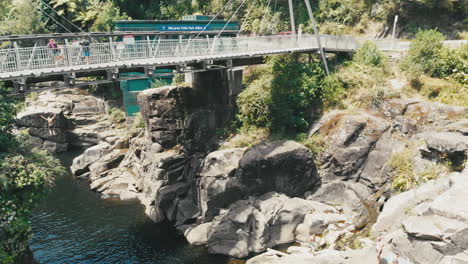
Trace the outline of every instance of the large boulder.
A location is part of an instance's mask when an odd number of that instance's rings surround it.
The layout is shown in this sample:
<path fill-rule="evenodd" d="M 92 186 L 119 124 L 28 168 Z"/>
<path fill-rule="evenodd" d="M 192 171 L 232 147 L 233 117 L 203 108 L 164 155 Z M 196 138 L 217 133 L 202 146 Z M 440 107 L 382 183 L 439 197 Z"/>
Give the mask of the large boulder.
<path fill-rule="evenodd" d="M 100 159 L 101 158 L 111 152 L 110 145 L 107 143 L 102 143 L 85 150 L 83 154 L 74 159 L 71 167 L 70 168 L 73 174 L 77 176 L 81 175 L 89 171 L 89 166 Z"/>
<path fill-rule="evenodd" d="M 236 202 L 230 206 L 228 210 L 216 217 L 212 222 L 211 231 L 208 241 L 208 249 L 210 253 L 230 255 L 238 258 L 245 257 L 251 252 L 260 252 L 276 245 L 293 242 L 295 239 L 295 230 L 298 225 L 303 222 L 305 215 L 309 212 L 314 210 L 314 202 L 296 198 L 290 198 L 284 195 L 275 193 L 268 193 L 256 199 L 242 200 Z"/>
<path fill-rule="evenodd" d="M 319 183 L 320 178 L 317 174 L 316 168 L 313 161 L 313 155 L 311 151 L 302 145 L 296 142 L 288 140 L 289 141 L 278 141 L 261 143 L 250 148 L 244 155 L 239 163 L 239 168 L 236 173 L 236 175 L 244 186 L 247 193 L 251 195 L 260 195 L 272 191 L 276 191 L 291 196 L 299 196 Z"/>
<path fill-rule="evenodd" d="M 199 225 L 195 227 L 191 227 L 186 230 L 185 230 L 184 234 L 188 242 L 193 245 L 203 245 L 207 243 L 211 229 L 212 223 L 205 223 Z"/>
<path fill-rule="evenodd" d="M 200 178 L 198 184 L 198 190 L 200 198 L 200 204 L 203 221 L 211 221 L 211 219 L 219 213 L 219 209 L 224 208 L 243 197 L 243 187 L 235 176 L 235 173 L 238 168 L 240 159 L 246 150 L 242 148 L 234 148 L 236 149 L 231 149 L 216 151 L 209 154 L 204 160 L 202 169 L 200 173 Z"/>
<path fill-rule="evenodd" d="M 63 115 L 61 110 L 56 108 L 46 107 L 41 107 L 32 106 L 25 109 L 27 110 L 21 112 L 17 116 L 16 124 L 20 127 L 24 127 L 29 128 L 27 127 L 42 128 L 48 128 L 48 124 L 46 120 L 45 120 L 40 116 L 46 117 L 46 118 L 51 116 L 56 115 L 54 125 L 51 127 L 56 128 L 65 129 L 68 127 L 68 123 L 66 119 Z"/>
<path fill-rule="evenodd" d="M 118 149 L 115 149 L 101 158 L 100 158 L 89 166 L 91 180 L 95 179 L 100 177 L 101 173 L 117 167 L 124 158 L 126 153 L 126 151 Z"/>
<path fill-rule="evenodd" d="M 385 119 L 363 112 L 356 113 L 338 112 L 333 112 L 324 117 L 322 121 L 312 129 L 311 134 L 320 132 L 325 137 L 330 144 L 326 151 L 319 156 L 319 160 L 323 164 L 321 174 L 323 182 L 332 181 L 338 177 L 343 179 L 358 178 L 363 166 L 366 162 L 369 154 L 385 131 L 390 127 L 390 123 Z"/>
<path fill-rule="evenodd" d="M 152 140 L 154 142 L 159 144 L 165 148 L 170 148 L 179 143 L 183 132 L 185 120 L 188 114 L 188 109 L 190 108 L 192 97 L 192 89 L 188 87 L 180 87 L 171 86 L 146 90 L 138 94 L 138 102 L 139 102 L 142 115 L 146 123 L 146 129 Z"/>
<path fill-rule="evenodd" d="M 357 228 L 361 228 L 375 219 L 372 219 L 373 209 L 369 205 L 371 192 L 367 187 L 360 183 L 356 182 L 346 182 L 339 180 L 335 180 L 335 181 L 324 184 L 313 194 L 307 197 L 308 200 L 312 200 L 331 205 L 337 205 L 342 206 L 344 214 L 349 218 Z"/>

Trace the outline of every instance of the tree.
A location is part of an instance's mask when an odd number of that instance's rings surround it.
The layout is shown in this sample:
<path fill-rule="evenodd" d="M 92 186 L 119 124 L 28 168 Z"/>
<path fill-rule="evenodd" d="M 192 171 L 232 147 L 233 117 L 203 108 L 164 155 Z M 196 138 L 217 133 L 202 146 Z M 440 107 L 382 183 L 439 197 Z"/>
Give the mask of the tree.
<path fill-rule="evenodd" d="M 63 173 L 64 169 L 58 160 L 53 157 L 47 151 L 35 148 L 29 135 L 26 130 L 22 132 L 12 135 L 12 128 L 17 108 L 12 100 L 8 90 L 0 82 L 0 264 L 18 263 L 28 247 L 28 241 L 31 235 L 30 219 L 31 211 L 41 200 L 46 194 L 48 189 L 52 184 L 54 176 Z"/>
<path fill-rule="evenodd" d="M 8 10 L 8 12 L 0 25 L 0 32 L 11 34 L 22 34 L 45 33 L 45 24 L 43 20 L 38 1 L 36 0 L 12 0 L 11 5 L 0 5 L 0 12 Z"/>
<path fill-rule="evenodd" d="M 83 26 L 88 27 L 92 31 L 112 31 L 115 26 L 114 21 L 119 20 L 127 20 L 129 17 L 125 13 L 121 14 L 120 9 L 114 5 L 112 1 L 102 2 L 98 0 L 89 0 L 87 8 L 79 13 L 75 20 L 80 21 Z"/>
<path fill-rule="evenodd" d="M 422 69 L 423 72 L 431 76 L 437 75 L 438 69 L 442 62 L 443 42 L 445 38 L 441 33 L 436 30 L 427 30 L 423 31 L 419 31 L 416 35 L 416 38 L 412 42 L 409 50 L 404 60 L 400 66 L 403 70 L 411 68 L 414 68 L 414 65 L 418 65 L 418 67 Z"/>

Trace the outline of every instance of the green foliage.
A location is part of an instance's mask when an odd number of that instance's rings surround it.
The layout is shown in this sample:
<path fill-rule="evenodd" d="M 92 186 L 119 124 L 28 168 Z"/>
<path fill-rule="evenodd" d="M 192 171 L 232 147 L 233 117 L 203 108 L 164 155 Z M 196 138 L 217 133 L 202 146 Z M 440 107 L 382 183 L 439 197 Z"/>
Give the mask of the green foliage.
<path fill-rule="evenodd" d="M 80 11 L 78 15 L 75 20 L 81 22 L 83 26 L 88 26 L 91 31 L 104 32 L 108 32 L 113 30 L 115 26 L 113 21 L 120 20 L 125 20 L 130 19 L 125 13 L 121 14 L 120 9 L 113 4 L 110 0 L 103 2 L 99 0 L 89 0 L 86 10 Z"/>
<path fill-rule="evenodd" d="M 271 113 L 271 125 L 272 131 L 281 133 L 298 132 L 304 131 L 309 127 L 310 113 L 310 108 L 315 102 L 315 107 L 320 106 L 320 98 L 323 81 L 326 75 L 320 62 L 316 61 L 309 63 L 300 62 L 296 55 L 272 56 L 268 63 L 271 65 L 273 74 L 271 93 L 271 103 L 270 107 Z"/>
<path fill-rule="evenodd" d="M 0 14 L 0 33 L 5 34 L 20 34 L 45 33 L 45 22 L 42 14 L 39 8 L 39 2 L 36 0 L 12 0 L 9 5 L 8 1 L 0 6 Z M 1 13 L 5 13 L 3 16 Z"/>
<path fill-rule="evenodd" d="M 412 160 L 415 155 L 414 150 L 408 147 L 403 150 L 397 153 L 393 154 L 388 164 L 393 170 L 395 175 L 393 181 L 392 186 L 395 190 L 400 191 L 405 191 L 409 189 L 414 185 L 415 185 L 417 181 L 416 176 L 413 170 L 413 164 Z"/>
<path fill-rule="evenodd" d="M 439 79 L 427 77 L 422 77 L 419 81 L 418 92 L 430 100 L 452 105 L 468 106 L 468 86 L 460 84 L 453 80 L 449 79 Z"/>
<path fill-rule="evenodd" d="M 185 79 L 185 74 L 176 74 L 173 79 L 173 84 L 179 86 L 186 86 Z"/>
<path fill-rule="evenodd" d="M 443 64 L 442 60 L 441 55 L 443 51 L 443 42 L 445 38 L 441 33 L 436 30 L 428 30 L 424 31 L 421 31 L 416 34 L 416 38 L 411 43 L 410 48 L 405 58 L 402 62 L 400 66 L 401 70 L 412 67 L 413 64 L 419 65 L 422 71 L 423 72 L 431 76 L 436 76 L 440 75 L 439 69 L 441 64 Z"/>
<path fill-rule="evenodd" d="M 228 138 L 227 143 L 223 144 L 222 148 L 231 148 L 246 147 L 250 147 L 259 143 L 269 138 L 269 132 L 267 128 L 260 128 L 253 126 L 244 126 L 242 127 Z"/>
<path fill-rule="evenodd" d="M 31 233 L 31 229 L 29 220 L 31 211 L 41 200 L 46 194 L 48 189 L 52 184 L 54 176 L 65 172 L 59 161 L 53 157 L 47 151 L 34 148 L 31 144 L 31 139 L 26 130 L 15 137 L 15 148 L 13 148 L 7 153 L 1 153 L 0 163 L 0 248 L 4 255 L 15 258 L 21 255 L 27 248 L 27 243 Z"/>
<path fill-rule="evenodd" d="M 345 88 L 340 80 L 334 75 L 327 77 L 320 61 L 308 61 L 308 56 L 286 55 L 269 57 L 266 66 L 249 69 L 246 75 L 245 80 L 247 87 L 239 96 L 237 101 L 239 108 L 238 120 L 244 125 L 269 128 L 273 134 L 292 134 L 304 132 L 309 127 L 309 123 L 315 116 L 314 111 L 319 112 L 322 106 L 329 107 L 338 105 L 341 98 L 345 93 Z"/>
<path fill-rule="evenodd" d="M 321 98 L 325 109 L 333 108 L 334 107 L 338 107 L 342 105 L 341 100 L 346 94 L 346 90 L 343 84 L 339 79 L 336 74 L 332 74 L 332 75 L 325 77 L 322 86 Z"/>
<path fill-rule="evenodd" d="M 11 141 L 12 139 L 11 135 L 12 125 L 15 119 L 16 111 L 15 103 L 12 99 L 11 95 L 9 93 L 9 89 L 5 88 L 1 82 L 0 85 L 0 153 L 8 150 L 11 145 Z"/>
<path fill-rule="evenodd" d="M 378 50 L 375 44 L 370 42 L 364 42 L 362 46 L 355 52 L 352 60 L 341 65 L 335 75 L 333 76 L 332 86 L 337 88 L 331 90 L 328 97 L 335 101 L 335 106 L 348 106 L 355 105 L 359 107 L 364 106 L 378 106 L 384 99 L 396 95 L 386 93 L 384 89 L 388 79 L 391 75 L 388 60 L 385 54 Z"/>
<path fill-rule="evenodd" d="M 64 169 L 60 164 L 58 160 L 53 157 L 46 151 L 35 148 L 27 131 L 23 131 L 19 132 L 15 135 L 12 134 L 12 127 L 15 117 L 17 108 L 14 100 L 7 89 L 0 82 L 0 263 L 15 263 L 16 259 L 26 250 L 31 231 L 29 220 L 31 211 L 40 201 L 44 196 L 49 186 L 51 186 L 54 176 L 59 174 L 64 173 Z"/>
<path fill-rule="evenodd" d="M 468 44 L 454 50 L 443 46 L 442 42 L 444 38 L 440 33 L 434 30 L 420 31 L 415 39 L 412 43 L 407 55 L 400 65 L 400 67 L 406 74 L 412 87 L 419 91 L 424 95 L 431 99 L 445 103 L 461 105 L 466 105 L 466 94 L 468 87 Z M 459 85 L 452 81 L 432 78 L 422 77 L 423 74 L 433 77 L 451 79 L 462 85 Z"/>
<path fill-rule="evenodd" d="M 45 195 L 48 188 L 51 184 L 54 176 L 64 172 L 64 168 L 60 164 L 58 160 L 54 158 L 46 151 L 34 148 L 31 138 L 27 131 L 23 131 L 14 136 L 11 133 L 16 111 L 15 103 L 8 94 L 8 90 L 0 85 L 0 263 L 14 263 L 17 258 L 26 250 L 28 240 L 31 234 L 31 229 L 29 220 L 31 211 Z"/>
<path fill-rule="evenodd" d="M 156 78 L 153 81 L 152 79 L 151 88 L 157 88 L 167 86 L 167 83 L 160 79 Z"/>
<path fill-rule="evenodd" d="M 376 67 L 386 66 L 387 63 L 386 58 L 382 51 L 380 51 L 375 43 L 370 41 L 367 41 L 363 43 L 363 44 L 355 53 L 353 58 L 353 62 L 362 65 L 364 65 Z"/>
<path fill-rule="evenodd" d="M 321 153 L 322 152 L 326 150 L 326 147 L 327 143 L 326 139 L 323 135 L 319 134 L 314 135 L 310 137 L 308 137 L 306 133 L 301 133 L 296 137 L 296 141 L 297 141 L 302 144 L 308 148 L 315 154 Z"/>
<path fill-rule="evenodd" d="M 357 23 L 360 18 L 364 15 L 368 8 L 368 6 L 365 0 L 330 0 L 328 1 L 320 1 L 319 8 L 320 12 L 318 18 L 321 21 L 330 21 L 335 22 L 346 25 Z"/>
<path fill-rule="evenodd" d="M 109 107 L 108 112 L 109 118 L 112 123 L 117 124 L 121 124 L 125 122 L 126 121 L 126 117 L 125 112 L 120 109 L 116 107 Z"/>
<path fill-rule="evenodd" d="M 269 74 L 264 74 L 261 78 L 254 81 L 238 96 L 237 103 L 239 107 L 239 111 L 238 118 L 241 122 L 247 126 L 265 127 L 269 127 L 271 123 L 271 113 L 270 109 L 271 101 L 271 93 L 272 77 L 271 73 Z"/>
<path fill-rule="evenodd" d="M 429 166 L 425 169 L 423 171 L 417 172 L 413 166 L 413 160 L 417 153 L 418 147 L 414 144 L 410 144 L 399 152 L 393 154 L 388 163 L 388 166 L 393 170 L 394 178 L 392 184 L 392 188 L 398 191 L 404 191 L 408 190 L 413 187 L 421 184 L 425 182 L 430 180 L 435 179 L 444 173 L 448 171 L 447 167 L 441 164 L 437 164 Z"/>

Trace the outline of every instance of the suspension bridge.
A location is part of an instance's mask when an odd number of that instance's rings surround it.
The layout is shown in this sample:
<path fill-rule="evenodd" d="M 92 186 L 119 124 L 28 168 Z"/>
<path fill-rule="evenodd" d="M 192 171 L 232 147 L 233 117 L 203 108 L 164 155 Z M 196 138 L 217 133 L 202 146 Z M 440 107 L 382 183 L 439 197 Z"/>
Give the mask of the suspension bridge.
<path fill-rule="evenodd" d="M 28 84 L 45 80 L 57 78 L 64 81 L 66 85 L 75 85 L 77 76 L 91 76 L 97 72 L 104 72 L 108 81 L 119 81 L 119 72 L 141 69 L 150 77 L 157 68 L 174 69 L 178 72 L 193 71 L 203 71 L 215 68 L 231 68 L 235 66 L 254 64 L 255 59 L 262 58 L 269 55 L 291 53 L 320 53 L 327 73 L 326 53 L 347 52 L 353 52 L 362 46 L 365 41 L 373 41 L 381 51 L 403 51 L 409 48 L 410 42 L 394 39 L 369 39 L 346 36 L 326 35 L 319 35 L 308 0 L 304 0 L 310 17 L 313 29 L 315 34 L 296 34 L 292 9 L 292 1 L 289 0 L 292 30 L 292 34 L 285 34 L 261 36 L 249 36 L 223 37 L 221 34 L 245 2 L 244 0 L 239 7 L 218 34 L 211 38 L 207 36 L 202 38 L 206 33 L 204 28 L 193 38 L 166 39 L 153 32 L 140 32 L 148 37 L 144 40 L 115 42 L 113 37 L 125 35 L 127 32 L 107 33 L 96 33 L 95 36 L 109 36 L 109 42 L 94 42 L 87 46 L 82 46 L 76 42 L 71 44 L 67 41 L 62 45 L 53 48 L 43 45 L 36 45 L 32 47 L 19 47 L 14 40 L 43 40 L 44 36 L 39 35 L 23 36 L 9 36 L 3 38 L 12 40 L 12 47 L 0 50 L 0 81 L 12 81 L 17 91 L 25 91 Z M 58 35 L 65 38 L 69 35 L 78 34 L 92 38 L 93 33 L 87 33 L 77 26 L 73 24 L 81 33 L 63 33 Z M 466 41 L 445 41 L 445 45 L 456 47 L 468 42 Z M 225 7 L 208 22 L 208 26 L 218 16 Z M 54 19 L 54 21 L 66 29 L 67 28 Z M 49 6 L 52 11 L 56 12 L 53 8 Z"/>

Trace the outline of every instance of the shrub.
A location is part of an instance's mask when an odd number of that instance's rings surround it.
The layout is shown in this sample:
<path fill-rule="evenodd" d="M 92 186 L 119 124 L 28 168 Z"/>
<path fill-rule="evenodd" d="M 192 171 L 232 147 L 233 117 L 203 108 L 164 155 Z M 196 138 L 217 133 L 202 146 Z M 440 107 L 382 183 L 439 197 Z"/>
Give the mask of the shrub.
<path fill-rule="evenodd" d="M 185 74 L 175 74 L 173 80 L 173 84 L 179 86 L 186 86 L 185 79 Z"/>
<path fill-rule="evenodd" d="M 272 82 L 271 97 L 271 130 L 277 133 L 295 133 L 305 131 L 309 125 L 309 121 L 312 117 L 310 115 L 310 109 L 313 104 L 315 108 L 321 107 L 320 97 L 323 81 L 326 75 L 323 69 L 321 62 L 315 61 L 308 63 L 301 63 L 300 58 L 293 55 L 274 56 L 267 62 L 271 65 L 274 76 Z"/>
<path fill-rule="evenodd" d="M 31 101 L 35 101 L 37 100 L 39 95 L 38 94 L 37 92 L 32 92 L 28 94 L 26 98 L 27 100 Z"/>
<path fill-rule="evenodd" d="M 263 141 L 269 137 L 269 132 L 267 128 L 260 128 L 252 126 L 243 126 L 238 132 L 238 133 L 229 138 L 225 144 L 223 144 L 222 148 L 226 147 L 227 148 L 250 147 L 259 143 Z"/>
<path fill-rule="evenodd" d="M 346 93 L 346 90 L 343 83 L 340 80 L 336 74 L 332 74 L 332 75 L 325 77 L 322 86 L 321 98 L 326 109 L 338 106 L 342 106 L 342 99 Z"/>
<path fill-rule="evenodd" d="M 306 136 L 308 135 L 304 133 L 297 135 L 296 141 L 297 141 L 305 146 L 309 149 L 315 154 L 321 153 L 322 152 L 326 150 L 326 147 L 327 143 L 326 139 L 323 135 L 319 134 L 314 135 L 310 137 Z"/>
<path fill-rule="evenodd" d="M 31 211 L 41 200 L 47 192 L 48 188 L 52 185 L 54 176 L 64 173 L 65 169 L 61 165 L 59 161 L 46 151 L 37 149 L 30 144 L 31 139 L 27 131 L 19 133 L 14 140 L 15 147 L 11 149 L 9 153 L 0 153 L 0 257 L 1 263 L 17 263 L 13 259 L 15 260 L 23 254 L 27 248 L 31 233 L 31 229 L 29 220 Z"/>
<path fill-rule="evenodd" d="M 389 160 L 388 164 L 393 171 L 394 177 L 392 184 L 393 189 L 400 191 L 404 191 L 408 190 L 414 186 L 418 185 L 430 180 L 435 179 L 440 175 L 449 171 L 446 166 L 442 164 L 436 164 L 429 166 L 422 171 L 416 172 L 413 166 L 413 159 L 417 153 L 417 147 L 415 143 L 407 145 L 402 151 L 393 154 Z"/>
<path fill-rule="evenodd" d="M 442 63 L 441 55 L 443 50 L 443 42 L 445 39 L 443 35 L 436 30 L 426 30 L 424 31 L 420 31 L 416 34 L 416 38 L 412 42 L 409 50 L 405 58 L 402 62 L 400 66 L 402 70 L 412 67 L 412 64 L 419 64 L 423 72 L 431 76 L 439 74 L 438 69 Z"/>
<path fill-rule="evenodd" d="M 109 107 L 108 112 L 109 117 L 110 121 L 116 124 L 120 124 L 126 121 L 126 117 L 125 113 L 121 109 L 114 107 Z"/>
<path fill-rule="evenodd" d="M 415 154 L 412 148 L 408 147 L 403 150 L 392 155 L 389 161 L 388 165 L 392 168 L 394 173 L 394 177 L 392 185 L 393 189 L 400 191 L 405 191 L 409 189 L 416 184 L 416 176 L 413 170 L 413 162 L 412 160 Z"/>
<path fill-rule="evenodd" d="M 166 86 L 167 84 L 163 81 L 161 79 L 155 78 L 155 79 L 151 81 L 151 88 L 157 88 Z"/>
<path fill-rule="evenodd" d="M 238 119 L 246 126 L 269 127 L 271 123 L 271 115 L 270 111 L 271 99 L 271 87 L 272 75 L 263 75 L 261 78 L 255 81 L 244 90 L 238 97 L 237 102 L 239 109 Z"/>
<path fill-rule="evenodd" d="M 387 66 L 387 62 L 386 57 L 383 53 L 384 52 L 380 51 L 375 43 L 370 41 L 367 41 L 363 43 L 363 44 L 355 53 L 353 57 L 353 63 L 360 64 L 358 65 L 372 66 L 381 67 L 385 67 Z"/>

